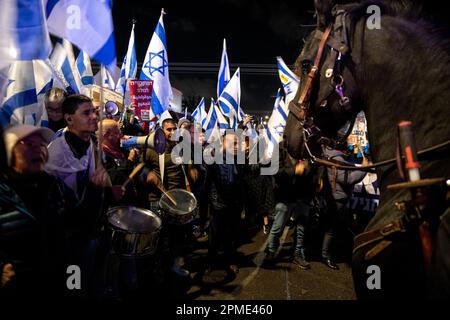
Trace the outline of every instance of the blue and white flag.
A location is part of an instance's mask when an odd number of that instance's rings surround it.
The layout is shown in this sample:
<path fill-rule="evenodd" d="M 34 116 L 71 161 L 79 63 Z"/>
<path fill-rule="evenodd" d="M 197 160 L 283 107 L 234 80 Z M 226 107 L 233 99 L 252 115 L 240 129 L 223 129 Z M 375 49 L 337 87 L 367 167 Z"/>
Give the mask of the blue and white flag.
<path fill-rule="evenodd" d="M 223 43 L 223 49 L 221 59 L 220 67 L 218 76 L 217 91 L 217 98 L 218 96 L 219 98 L 223 91 L 230 80 L 230 69 L 229 62 L 226 49 L 226 41 L 224 38 Z"/>
<path fill-rule="evenodd" d="M 274 108 L 272 114 L 267 123 L 267 126 L 272 136 L 275 138 L 276 142 L 280 142 L 282 140 L 287 119 L 289 111 L 287 106 L 284 101 L 281 95 L 280 88 L 277 93 L 276 99 L 274 104 Z"/>
<path fill-rule="evenodd" d="M 153 80 L 152 105 L 152 110 L 155 115 L 159 115 L 160 114 L 169 108 L 169 103 L 172 95 L 172 89 L 170 84 L 167 51 L 166 38 L 163 20 L 164 11 L 162 10 L 160 17 L 148 47 L 145 58 L 140 75 L 140 80 Z"/>
<path fill-rule="evenodd" d="M 205 104 L 205 100 L 203 97 L 200 102 L 194 111 L 193 110 L 192 116 L 196 122 L 202 125 L 203 126 L 206 120 L 207 112 L 206 114 Z"/>
<path fill-rule="evenodd" d="M 82 50 L 81 50 L 76 60 L 76 64 L 79 75 L 80 74 L 82 85 L 86 86 L 94 84 L 94 78 L 92 70 L 91 63 L 90 59 L 87 53 Z"/>
<path fill-rule="evenodd" d="M 279 89 L 277 93 L 277 96 L 274 104 L 274 108 L 271 116 L 262 135 L 265 139 L 268 147 L 266 151 L 266 157 L 271 158 L 273 154 L 274 148 L 282 141 L 288 115 L 288 108 L 283 99 L 281 95 L 281 90 Z"/>
<path fill-rule="evenodd" d="M 36 114 L 38 108 L 38 104 L 34 74 L 33 61 L 16 61 L 10 66 L 8 84 L 6 88 L 6 95 L 2 101 L 2 105 L 0 109 L 0 125 L 5 126 L 9 124 L 22 124 L 41 125 L 37 123 Z"/>
<path fill-rule="evenodd" d="M 51 43 L 47 28 L 42 0 L 2 0 L 0 12 L 0 30 L 1 34 L 0 41 L 0 68 L 4 67 L 8 61 L 20 60 L 47 59 L 51 51 Z"/>
<path fill-rule="evenodd" d="M 79 94 L 82 92 L 82 88 L 80 76 L 77 69 L 72 67 L 70 61 L 69 56 L 66 50 L 61 43 L 56 43 L 52 53 L 50 57 L 49 62 L 53 69 L 53 71 L 68 93 L 69 94 Z"/>
<path fill-rule="evenodd" d="M 75 0 L 47 0 L 45 8 L 48 28 L 49 32 L 61 38 L 68 40 L 83 50 L 92 58 L 102 64 L 108 66 L 111 72 L 115 72 L 116 60 L 116 56 L 114 38 L 114 31 L 111 11 L 112 11 L 112 0 L 91 0 L 87 1 Z"/>
<path fill-rule="evenodd" d="M 223 114 L 230 119 L 230 124 L 232 128 L 236 128 L 239 121 L 243 120 L 243 113 L 240 107 L 241 88 L 240 85 L 240 69 L 238 68 L 220 96 L 218 102 L 219 107 Z"/>
<path fill-rule="evenodd" d="M 135 44 L 134 27 L 134 23 L 132 29 L 130 36 L 127 52 L 124 58 L 121 69 L 120 73 L 120 77 L 116 86 L 116 91 L 123 94 L 130 89 L 125 88 L 128 79 L 133 79 L 136 77 L 137 69 L 137 64 Z"/>
<path fill-rule="evenodd" d="M 226 129 L 230 129 L 230 125 L 228 121 L 224 116 L 220 110 L 216 105 L 214 105 L 217 122 L 217 125 L 221 132 L 221 134 L 224 134 L 225 130 Z"/>
<path fill-rule="evenodd" d="M 116 87 L 115 81 L 112 75 L 109 70 L 105 66 L 101 66 L 100 72 L 101 74 L 101 80 L 99 81 L 103 81 L 101 84 L 102 87 L 112 90 L 115 90 L 115 85 Z"/>
<path fill-rule="evenodd" d="M 213 98 L 211 98 L 211 102 L 209 110 L 204 123 L 203 125 L 203 129 L 208 130 L 209 130 L 213 129 L 216 124 L 217 120 L 217 118 L 215 106 L 215 102 Z"/>
<path fill-rule="evenodd" d="M 288 105 L 290 101 L 294 98 L 299 86 L 300 81 L 299 77 L 292 72 L 287 66 L 281 57 L 277 57 L 277 62 L 279 75 L 285 94 L 286 99 L 285 100 L 285 104 Z"/>
<path fill-rule="evenodd" d="M 10 66 L 15 60 L 47 59 L 51 51 L 52 47 L 46 24 L 44 9 L 42 1 L 30 0 L 2 0 L 0 7 L 0 99 L 3 98 L 8 82 Z"/>
<path fill-rule="evenodd" d="M 48 117 L 47 112 L 45 106 L 45 96 L 46 92 L 53 88 L 54 84 L 53 73 L 49 65 L 42 60 L 33 60 L 34 74 L 35 81 L 35 85 L 37 97 L 38 107 L 35 113 L 36 125 L 48 127 Z"/>

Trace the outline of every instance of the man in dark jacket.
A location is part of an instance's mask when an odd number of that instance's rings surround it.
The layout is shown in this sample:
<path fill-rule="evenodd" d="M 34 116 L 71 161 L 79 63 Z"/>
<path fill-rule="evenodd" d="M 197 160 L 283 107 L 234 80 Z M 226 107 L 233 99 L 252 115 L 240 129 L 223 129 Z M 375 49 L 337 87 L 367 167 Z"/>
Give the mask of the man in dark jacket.
<path fill-rule="evenodd" d="M 306 261 L 304 242 L 305 227 L 308 221 L 310 209 L 310 203 L 314 195 L 313 178 L 314 170 L 307 160 L 297 161 L 288 154 L 284 140 L 280 145 L 279 162 L 279 170 L 275 178 L 276 183 L 275 192 L 276 205 L 275 208 L 275 218 L 269 236 L 267 249 L 266 262 L 273 262 L 276 256 L 279 246 L 279 238 L 283 232 L 288 219 L 292 216 L 296 222 L 296 231 L 293 262 L 298 265 L 301 269 L 310 269 L 310 264 Z"/>
<path fill-rule="evenodd" d="M 237 273 L 239 270 L 237 264 L 237 244 L 241 213 L 243 209 L 243 166 L 236 163 L 236 156 L 240 147 L 238 137 L 233 133 L 227 133 L 223 138 L 222 150 L 224 158 L 224 164 L 215 163 L 208 166 L 207 177 L 207 190 L 209 190 L 209 199 L 211 207 L 208 254 L 210 266 L 216 265 L 219 251 L 224 251 L 224 263 L 232 272 Z M 227 159 L 233 159 L 232 163 L 227 163 Z"/>

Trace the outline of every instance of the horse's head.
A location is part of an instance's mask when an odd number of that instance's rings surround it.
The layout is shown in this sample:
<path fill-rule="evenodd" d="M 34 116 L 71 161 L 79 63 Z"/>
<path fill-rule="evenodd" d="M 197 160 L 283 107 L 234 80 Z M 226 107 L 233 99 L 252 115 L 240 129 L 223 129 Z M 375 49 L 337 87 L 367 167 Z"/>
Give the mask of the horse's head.
<path fill-rule="evenodd" d="M 350 55 L 350 33 L 351 21 L 346 11 L 352 6 L 334 6 L 332 0 L 315 1 L 318 18 L 317 28 L 307 37 L 302 51 L 295 63 L 296 73 L 300 75 L 300 84 L 295 98 L 289 105 L 289 114 L 286 127 L 286 137 L 289 154 L 298 159 L 306 157 L 311 152 L 317 154 L 323 144 L 334 144 L 343 142 L 348 134 L 355 113 L 360 110 L 359 96 L 354 75 L 355 64 Z"/>

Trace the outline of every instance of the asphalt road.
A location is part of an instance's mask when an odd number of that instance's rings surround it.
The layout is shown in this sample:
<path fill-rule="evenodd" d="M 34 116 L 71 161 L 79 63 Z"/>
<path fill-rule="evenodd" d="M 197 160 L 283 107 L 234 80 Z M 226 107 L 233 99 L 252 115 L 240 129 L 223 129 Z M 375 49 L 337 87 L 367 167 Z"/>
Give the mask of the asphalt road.
<path fill-rule="evenodd" d="M 286 228 L 281 240 L 279 259 L 274 265 L 267 265 L 264 261 L 264 251 L 267 241 L 267 236 L 258 228 L 239 248 L 240 257 L 239 262 L 239 273 L 235 275 L 224 270 L 214 270 L 207 276 L 203 276 L 206 265 L 207 241 L 200 241 L 197 248 L 186 260 L 186 268 L 191 271 L 191 279 L 186 285 L 186 290 L 183 295 L 185 299 L 204 300 L 253 300 L 257 299 L 264 300 L 351 300 L 356 299 L 351 276 L 351 269 L 347 263 L 338 260 L 339 270 L 332 270 L 314 258 L 309 259 L 312 268 L 308 270 L 303 270 L 289 260 L 292 243 L 293 228 Z"/>

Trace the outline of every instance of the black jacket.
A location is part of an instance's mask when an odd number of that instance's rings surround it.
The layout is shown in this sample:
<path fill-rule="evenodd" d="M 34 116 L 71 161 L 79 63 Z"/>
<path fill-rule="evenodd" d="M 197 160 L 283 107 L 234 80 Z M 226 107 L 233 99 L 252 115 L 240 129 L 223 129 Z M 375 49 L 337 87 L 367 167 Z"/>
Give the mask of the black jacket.
<path fill-rule="evenodd" d="M 280 144 L 279 161 L 279 170 L 275 177 L 275 198 L 276 202 L 289 203 L 295 202 L 298 200 L 303 200 L 307 202 L 311 201 L 315 192 L 314 177 L 315 169 L 312 165 L 308 165 L 302 175 L 295 175 L 295 168 L 298 161 L 289 155 L 283 143 Z"/>
<path fill-rule="evenodd" d="M 19 295 L 50 295 L 55 296 L 64 291 L 66 284 L 68 260 L 70 252 L 66 249 L 71 238 L 92 234 L 93 230 L 98 228 L 101 216 L 100 207 L 101 203 L 99 191 L 93 188 L 86 193 L 86 198 L 80 201 L 72 190 L 67 187 L 60 179 L 44 172 L 40 174 L 31 176 L 25 176 L 9 171 L 7 181 L 3 182 L 2 194 L 0 206 L 0 247 L 3 263 L 8 262 L 12 264 L 16 273 L 15 280 L 6 288 L 2 289 L 3 293 L 7 291 L 15 292 Z M 19 196 L 12 202 L 15 194 Z M 26 208 L 21 208 L 21 202 Z"/>
<path fill-rule="evenodd" d="M 243 165 L 229 164 L 215 164 L 209 165 L 207 169 L 207 180 L 206 189 L 209 190 L 209 199 L 213 209 L 218 211 L 230 209 L 232 210 L 241 211 L 243 207 L 244 187 L 243 177 L 244 169 Z"/>

